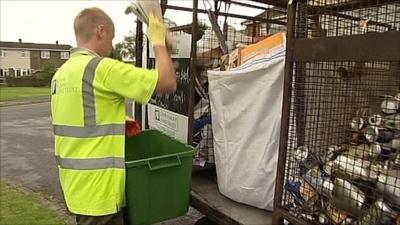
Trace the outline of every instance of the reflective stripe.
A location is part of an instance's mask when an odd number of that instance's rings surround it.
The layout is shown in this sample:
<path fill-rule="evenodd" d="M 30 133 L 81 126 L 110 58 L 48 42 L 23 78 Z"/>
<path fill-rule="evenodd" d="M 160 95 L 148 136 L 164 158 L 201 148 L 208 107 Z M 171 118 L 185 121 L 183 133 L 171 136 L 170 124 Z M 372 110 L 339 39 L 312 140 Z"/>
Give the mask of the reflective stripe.
<path fill-rule="evenodd" d="M 84 116 L 84 122 L 85 126 L 95 126 L 96 124 L 95 100 L 93 84 L 95 75 L 95 73 L 97 66 L 101 60 L 103 58 L 97 57 L 93 57 L 89 62 L 85 69 L 82 82 L 82 94 L 83 98 Z"/>
<path fill-rule="evenodd" d="M 125 168 L 125 161 L 123 157 L 107 157 L 103 158 L 87 159 L 64 158 L 59 157 L 61 156 L 56 156 L 56 159 L 57 163 L 61 168 L 66 169 L 87 170 L 103 169 L 112 168 Z"/>
<path fill-rule="evenodd" d="M 105 125 L 91 126 L 81 127 L 73 126 L 57 125 L 53 125 L 54 133 L 55 135 L 69 137 L 86 138 L 103 136 L 112 135 L 125 135 L 125 125 L 123 124 L 107 124 Z"/>
<path fill-rule="evenodd" d="M 104 136 L 111 135 L 125 135 L 125 124 L 116 124 L 96 125 L 96 119 L 95 100 L 93 83 L 94 81 L 96 69 L 98 65 L 102 58 L 98 57 L 93 57 L 89 62 L 85 69 L 82 81 L 82 95 L 83 99 L 84 121 L 84 127 L 73 126 L 63 125 L 53 125 L 54 134 L 60 136 L 84 138 Z"/>

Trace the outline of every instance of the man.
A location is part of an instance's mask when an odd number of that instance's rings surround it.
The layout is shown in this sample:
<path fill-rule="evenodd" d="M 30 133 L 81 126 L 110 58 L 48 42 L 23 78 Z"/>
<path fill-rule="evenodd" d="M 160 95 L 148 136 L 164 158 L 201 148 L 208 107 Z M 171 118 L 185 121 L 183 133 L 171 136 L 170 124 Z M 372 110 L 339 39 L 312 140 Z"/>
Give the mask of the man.
<path fill-rule="evenodd" d="M 156 65 L 157 69 L 153 70 L 141 69 L 106 57 L 112 54 L 112 41 L 114 37 L 114 26 L 110 17 L 103 10 L 96 8 L 88 8 L 81 11 L 74 20 L 74 28 L 78 47 L 71 50 L 71 57 L 56 73 L 52 81 L 52 98 L 51 102 L 52 120 L 55 136 L 55 154 L 59 169 L 60 182 L 69 211 L 76 215 L 77 225 L 118 225 L 123 224 L 123 216 L 121 210 L 125 205 L 125 173 L 124 160 L 125 116 L 125 98 L 129 98 L 141 103 L 147 103 L 155 90 L 159 93 L 169 93 L 176 90 L 176 78 L 173 64 L 165 45 L 166 28 L 161 20 L 150 14 L 147 36 L 155 49 Z"/>

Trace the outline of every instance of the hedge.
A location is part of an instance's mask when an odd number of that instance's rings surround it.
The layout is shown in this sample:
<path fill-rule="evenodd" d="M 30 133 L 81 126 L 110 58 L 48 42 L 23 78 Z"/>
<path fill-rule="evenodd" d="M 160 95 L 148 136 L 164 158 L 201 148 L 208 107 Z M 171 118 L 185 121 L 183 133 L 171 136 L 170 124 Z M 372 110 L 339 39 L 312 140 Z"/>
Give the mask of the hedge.
<path fill-rule="evenodd" d="M 16 87 L 35 87 L 46 86 L 50 85 L 50 82 L 46 80 L 38 79 L 34 76 L 25 76 L 23 77 L 8 77 L 6 78 L 6 82 L 7 86 Z"/>

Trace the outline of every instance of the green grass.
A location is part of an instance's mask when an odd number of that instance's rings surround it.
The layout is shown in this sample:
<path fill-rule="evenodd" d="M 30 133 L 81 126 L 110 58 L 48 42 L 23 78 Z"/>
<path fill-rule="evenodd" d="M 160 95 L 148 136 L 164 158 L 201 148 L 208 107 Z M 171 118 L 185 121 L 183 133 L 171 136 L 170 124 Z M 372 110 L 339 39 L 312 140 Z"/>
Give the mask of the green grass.
<path fill-rule="evenodd" d="M 23 99 L 38 97 L 43 96 L 49 96 L 50 94 L 50 88 L 48 87 L 0 87 L 0 101 L 5 101 Z"/>
<path fill-rule="evenodd" d="M 45 204 L 46 203 L 41 202 L 40 198 L 30 193 L 29 194 L 21 191 L 7 184 L 3 180 L 0 183 L 0 225 L 5 225 L 65 225 L 66 223 L 57 213 L 49 208 L 49 203 Z"/>

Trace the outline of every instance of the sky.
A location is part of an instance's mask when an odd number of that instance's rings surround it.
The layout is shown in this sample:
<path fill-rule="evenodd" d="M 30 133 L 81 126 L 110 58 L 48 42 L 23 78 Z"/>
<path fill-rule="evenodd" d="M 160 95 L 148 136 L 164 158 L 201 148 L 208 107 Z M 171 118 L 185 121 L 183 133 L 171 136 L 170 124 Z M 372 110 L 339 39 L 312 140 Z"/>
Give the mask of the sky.
<path fill-rule="evenodd" d="M 58 40 L 60 44 L 67 44 L 76 46 L 73 28 L 73 21 L 75 17 L 83 8 L 96 6 L 102 9 L 113 19 L 116 29 L 114 44 L 122 41 L 124 36 L 135 30 L 135 24 L 136 18 L 133 14 L 125 15 L 124 10 L 130 5 L 130 1 L 126 0 L 74 0 L 40 1 L 32 0 L 28 1 L 16 0 L 0 0 L 0 41 L 17 41 L 21 38 L 23 42 L 46 43 L 54 43 Z M 187 24 L 192 22 L 192 14 L 188 12 L 184 12 L 173 10 L 167 10 L 165 16 L 180 25 Z M 255 10 L 247 8 L 244 12 L 243 7 L 232 6 L 230 12 L 240 14 L 255 15 L 261 12 L 260 10 Z M 192 8 L 192 0 L 169 0 L 169 4 L 174 5 L 178 5 L 183 7 Z M 198 19 L 206 19 L 205 15 L 200 15 Z"/>

